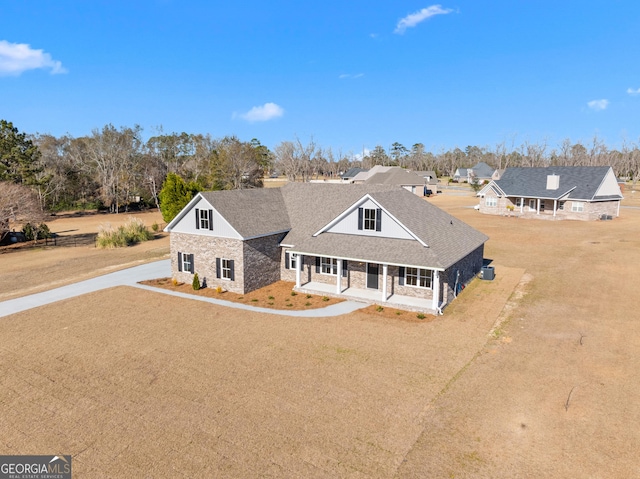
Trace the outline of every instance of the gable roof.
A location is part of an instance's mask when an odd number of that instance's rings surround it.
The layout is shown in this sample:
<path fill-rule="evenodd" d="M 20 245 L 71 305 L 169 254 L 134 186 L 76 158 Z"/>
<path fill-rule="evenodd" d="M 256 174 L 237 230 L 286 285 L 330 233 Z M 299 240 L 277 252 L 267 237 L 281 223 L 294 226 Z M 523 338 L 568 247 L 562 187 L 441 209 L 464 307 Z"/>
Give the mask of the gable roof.
<path fill-rule="evenodd" d="M 622 199 L 622 195 L 609 195 L 605 197 L 596 198 L 596 192 L 611 169 L 607 166 L 598 166 L 594 167 L 584 166 L 567 167 L 555 166 L 548 167 L 524 167 L 506 168 L 500 179 L 494 182 L 506 196 L 515 196 L 550 199 L 577 199 L 591 201 L 598 199 Z M 559 184 L 557 189 L 547 189 L 547 179 L 548 175 L 559 175 Z"/>
<path fill-rule="evenodd" d="M 236 230 L 241 237 L 245 239 L 290 230 L 290 225 L 280 188 L 257 188 L 255 189 L 212 191 L 198 193 L 184 209 L 166 226 L 165 231 L 171 231 L 176 224 L 203 199 L 209 203 L 217 212 L 225 218 L 232 228 Z"/>
<path fill-rule="evenodd" d="M 445 269 L 486 242 L 488 237 L 416 195 L 395 185 L 355 184 L 348 187 L 338 184 L 289 183 L 281 188 L 200 192 L 167 227 L 165 231 L 170 231 L 175 224 L 197 205 L 198 200 L 203 199 L 212 205 L 244 239 L 282 232 L 286 234 L 280 243 L 298 253 L 401 265 L 411 265 Z M 410 231 L 420 241 L 380 237 L 370 237 L 352 234 L 326 232 L 313 236 L 338 216 L 355 205 L 367 195 L 382 207 Z"/>
<path fill-rule="evenodd" d="M 410 172 L 399 167 L 392 167 L 385 171 L 377 172 L 370 176 L 365 180 L 365 184 L 383 184 L 405 186 L 421 186 L 425 184 L 425 179 L 412 172 Z"/>
<path fill-rule="evenodd" d="M 495 169 L 490 166 L 484 162 L 480 162 L 471 168 L 474 175 L 478 178 L 491 178 L 495 170 Z"/>
<path fill-rule="evenodd" d="M 367 171 L 361 168 L 357 167 L 352 167 L 354 168 L 351 168 L 341 175 L 339 176 L 343 179 L 349 179 L 354 177 L 359 173 L 363 171 Z"/>
<path fill-rule="evenodd" d="M 323 185 L 287 184 L 282 189 L 292 228 L 281 243 L 291 246 L 294 251 L 306 254 L 322 255 L 384 263 L 421 265 L 445 269 L 489 240 L 487 236 L 414 194 L 396 186 L 380 185 L 353 185 L 347 189 L 338 185 Z M 417 241 L 332 233 L 313 235 L 338 215 L 353 205 L 367 193 L 429 247 L 424 247 Z M 315 208 L 312 215 L 308 205 L 302 200 L 306 197 L 313 197 L 322 208 Z"/>

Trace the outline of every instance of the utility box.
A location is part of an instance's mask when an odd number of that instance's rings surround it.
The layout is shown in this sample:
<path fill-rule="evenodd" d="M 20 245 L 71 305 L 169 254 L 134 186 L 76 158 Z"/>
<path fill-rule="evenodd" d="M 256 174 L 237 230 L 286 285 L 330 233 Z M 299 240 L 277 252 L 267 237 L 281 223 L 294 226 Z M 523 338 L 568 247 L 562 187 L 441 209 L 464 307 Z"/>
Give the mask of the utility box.
<path fill-rule="evenodd" d="M 485 266 L 481 268 L 481 278 L 484 280 L 493 280 L 495 275 L 494 267 L 492 266 Z"/>

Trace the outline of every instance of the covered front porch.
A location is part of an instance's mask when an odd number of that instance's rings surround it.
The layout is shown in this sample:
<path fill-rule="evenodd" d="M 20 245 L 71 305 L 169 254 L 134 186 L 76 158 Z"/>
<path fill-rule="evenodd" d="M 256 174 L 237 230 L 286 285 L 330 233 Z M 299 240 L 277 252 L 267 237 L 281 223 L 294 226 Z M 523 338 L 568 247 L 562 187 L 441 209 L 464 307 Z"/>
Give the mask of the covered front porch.
<path fill-rule="evenodd" d="M 439 312 L 433 309 L 433 300 L 414 297 L 396 294 L 391 294 L 383 301 L 381 291 L 377 290 L 351 287 L 342 290 L 340 294 L 337 293 L 335 285 L 319 282 L 312 281 L 294 288 L 295 291 L 308 294 L 319 294 L 327 296 L 336 297 L 373 304 L 385 305 L 389 307 L 431 314 L 439 314 Z M 443 306 L 439 303 L 438 307 Z"/>

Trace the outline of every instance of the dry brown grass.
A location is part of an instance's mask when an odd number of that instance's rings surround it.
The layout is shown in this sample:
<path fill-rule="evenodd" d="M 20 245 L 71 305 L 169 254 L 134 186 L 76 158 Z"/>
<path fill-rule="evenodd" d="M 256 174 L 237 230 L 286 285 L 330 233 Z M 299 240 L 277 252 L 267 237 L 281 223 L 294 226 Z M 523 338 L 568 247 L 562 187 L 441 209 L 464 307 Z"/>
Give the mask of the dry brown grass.
<path fill-rule="evenodd" d="M 469 207 L 477 202 L 472 196 L 441 195 L 428 199 L 489 235 L 485 256 L 494 260 L 496 280 L 473 282 L 441 317 L 405 322 L 367 310 L 336 318 L 304 319 L 246 312 L 125 287 L 99 292 L 4 318 L 0 324 L 0 454 L 72 453 L 77 477 L 457 477 L 634 477 L 637 473 L 637 453 L 640 437 L 634 425 L 640 421 L 639 383 L 640 338 L 637 334 L 636 277 L 640 254 L 640 206 L 634 196 L 625 202 L 621 218 L 605 222 L 551 222 L 484 216 Z M 48 280 L 63 281 L 75 272 L 60 264 Z M 27 262 L 39 271 L 36 260 Z"/>

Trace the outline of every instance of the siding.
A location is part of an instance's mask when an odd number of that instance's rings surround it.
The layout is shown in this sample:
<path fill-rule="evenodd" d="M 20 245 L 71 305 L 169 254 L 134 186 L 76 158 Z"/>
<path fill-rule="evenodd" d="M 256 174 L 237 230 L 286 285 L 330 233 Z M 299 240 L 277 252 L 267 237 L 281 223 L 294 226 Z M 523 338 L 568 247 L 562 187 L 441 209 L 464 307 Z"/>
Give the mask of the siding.
<path fill-rule="evenodd" d="M 240 235 L 206 200 L 200 199 L 173 228 L 171 232 L 207 236 L 213 236 L 225 238 L 241 239 Z M 196 209 L 200 209 L 213 210 L 213 230 L 196 229 Z"/>
<path fill-rule="evenodd" d="M 367 209 L 376 209 L 380 208 L 375 202 L 368 200 L 357 206 L 339 222 L 326 231 L 328 232 L 366 236 L 373 236 L 403 239 L 414 239 L 407 231 L 390 216 L 386 212 L 382 211 L 382 217 L 381 232 L 370 230 L 358 230 L 358 208 L 361 207 Z"/>

